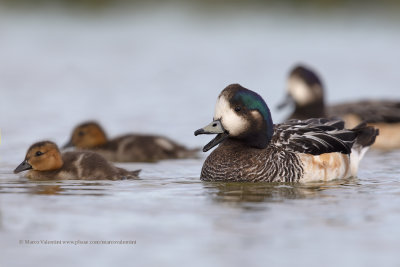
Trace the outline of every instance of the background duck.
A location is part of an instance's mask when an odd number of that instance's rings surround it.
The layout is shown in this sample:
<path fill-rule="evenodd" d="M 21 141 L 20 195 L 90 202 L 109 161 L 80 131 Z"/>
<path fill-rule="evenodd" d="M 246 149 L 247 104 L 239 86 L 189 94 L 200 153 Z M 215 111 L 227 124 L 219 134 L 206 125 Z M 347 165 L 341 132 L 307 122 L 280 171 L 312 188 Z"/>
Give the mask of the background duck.
<path fill-rule="evenodd" d="M 366 100 L 355 102 L 350 102 L 337 105 L 326 106 L 324 100 L 324 93 L 323 84 L 315 72 L 306 67 L 298 65 L 290 73 L 287 84 L 287 96 L 284 102 L 277 107 L 281 109 L 290 104 L 294 104 L 294 110 L 288 119 L 305 119 L 319 117 L 334 117 L 344 119 L 346 128 L 352 128 L 364 121 L 380 130 L 379 134 L 373 147 L 383 149 L 396 149 L 400 148 L 400 101 L 376 100 L 377 101 Z"/>
<path fill-rule="evenodd" d="M 359 163 L 369 146 L 374 142 L 378 132 L 375 128 L 362 124 L 351 130 L 344 129 L 344 121 L 326 119 L 292 120 L 277 125 L 273 124 L 269 108 L 263 99 L 256 93 L 237 84 L 232 84 L 225 88 L 218 97 L 213 121 L 207 126 L 196 131 L 194 135 L 205 134 L 218 134 L 215 138 L 204 147 L 203 151 L 207 151 L 215 146 L 219 145 L 207 158 L 203 165 L 201 173 L 201 179 L 207 181 L 225 181 L 256 182 L 260 181 L 275 182 L 303 182 L 338 179 L 356 176 Z"/>
<path fill-rule="evenodd" d="M 152 135 L 128 134 L 109 140 L 104 130 L 97 122 L 89 121 L 79 125 L 74 129 L 70 140 L 63 148 L 74 147 L 81 149 L 94 151 L 100 154 L 108 160 L 118 162 L 153 162 L 165 159 L 174 159 L 195 157 L 197 155 L 198 149 L 188 149 L 165 137 Z"/>
<path fill-rule="evenodd" d="M 49 141 L 44 141 L 33 144 L 27 151 L 25 159 L 14 171 L 14 173 L 18 173 L 27 170 L 26 177 L 33 180 L 53 180 L 57 179 L 64 180 L 71 179 L 94 180 L 102 180 L 106 179 L 110 180 L 131 179 L 139 178 L 138 177 L 140 170 L 132 171 L 128 171 L 124 169 L 116 167 L 111 164 L 99 154 L 92 152 L 66 152 L 61 154 L 56 144 Z"/>

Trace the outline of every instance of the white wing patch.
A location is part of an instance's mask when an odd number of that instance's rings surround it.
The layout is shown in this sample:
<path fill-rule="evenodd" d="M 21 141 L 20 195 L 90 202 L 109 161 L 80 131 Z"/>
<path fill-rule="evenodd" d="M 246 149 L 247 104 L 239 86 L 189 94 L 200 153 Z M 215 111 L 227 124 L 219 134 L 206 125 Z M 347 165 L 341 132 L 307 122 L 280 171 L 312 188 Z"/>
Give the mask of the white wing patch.
<path fill-rule="evenodd" d="M 164 138 L 157 138 L 155 141 L 158 145 L 164 149 L 169 151 L 173 150 L 174 147 L 172 143 L 166 139 Z"/>

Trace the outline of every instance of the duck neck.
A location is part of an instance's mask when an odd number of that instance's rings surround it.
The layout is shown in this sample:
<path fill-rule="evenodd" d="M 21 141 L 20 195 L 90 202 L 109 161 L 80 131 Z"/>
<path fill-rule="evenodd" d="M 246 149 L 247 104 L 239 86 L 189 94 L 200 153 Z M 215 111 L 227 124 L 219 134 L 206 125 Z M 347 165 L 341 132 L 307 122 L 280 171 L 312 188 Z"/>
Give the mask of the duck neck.
<path fill-rule="evenodd" d="M 273 123 L 270 115 L 267 119 L 260 120 L 255 122 L 250 125 L 247 132 L 243 135 L 238 137 L 237 139 L 244 143 L 248 146 L 255 148 L 262 149 L 266 148 L 270 142 L 273 135 Z"/>
<path fill-rule="evenodd" d="M 306 105 L 296 105 L 293 113 L 290 118 L 293 119 L 302 119 L 300 120 L 312 118 L 326 117 L 324 101 L 321 99 L 310 103 Z"/>

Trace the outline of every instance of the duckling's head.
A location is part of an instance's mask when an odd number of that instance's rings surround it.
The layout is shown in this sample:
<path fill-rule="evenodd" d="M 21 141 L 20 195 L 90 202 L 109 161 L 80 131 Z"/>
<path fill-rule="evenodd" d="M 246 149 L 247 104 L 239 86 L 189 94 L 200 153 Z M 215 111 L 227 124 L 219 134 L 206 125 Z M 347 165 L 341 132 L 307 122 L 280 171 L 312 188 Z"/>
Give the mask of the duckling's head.
<path fill-rule="evenodd" d="M 72 135 L 70 140 L 67 144 L 63 146 L 63 148 L 72 147 L 76 147 L 82 149 L 89 149 L 97 147 L 103 145 L 107 142 L 107 138 L 105 133 L 101 126 L 98 123 L 90 121 L 91 122 L 86 122 L 79 125 L 73 130 Z"/>
<path fill-rule="evenodd" d="M 273 124 L 269 108 L 261 96 L 254 92 L 245 88 L 238 84 L 231 84 L 222 91 L 217 100 L 213 121 L 207 126 L 196 131 L 194 135 L 205 134 L 217 134 L 217 136 L 203 148 L 204 153 L 228 138 L 236 139 L 251 147 L 258 148 L 266 148 L 273 134 Z"/>
<path fill-rule="evenodd" d="M 323 103 L 323 86 L 321 81 L 314 71 L 302 65 L 298 65 L 292 69 L 289 75 L 287 82 L 287 98 L 277 107 L 280 109 L 288 105 L 289 104 L 294 103 L 298 107 L 302 107 L 310 105 L 317 103 Z"/>
<path fill-rule="evenodd" d="M 14 173 L 18 173 L 22 171 L 28 170 L 45 171 L 55 170 L 60 168 L 63 166 L 63 162 L 61 154 L 56 144 L 50 141 L 43 141 L 34 144 L 29 148 L 26 154 L 25 160 L 14 170 Z"/>

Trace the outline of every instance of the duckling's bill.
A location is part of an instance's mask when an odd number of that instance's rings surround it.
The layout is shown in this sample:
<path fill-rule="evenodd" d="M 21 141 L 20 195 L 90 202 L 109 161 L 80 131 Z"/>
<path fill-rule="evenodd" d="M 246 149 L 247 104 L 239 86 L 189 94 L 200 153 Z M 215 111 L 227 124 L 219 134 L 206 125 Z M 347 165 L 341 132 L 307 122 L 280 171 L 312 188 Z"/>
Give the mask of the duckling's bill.
<path fill-rule="evenodd" d="M 215 120 L 208 125 L 202 128 L 195 131 L 195 136 L 202 134 L 217 134 L 217 136 L 204 146 L 203 151 L 204 152 L 206 152 L 215 146 L 219 144 L 225 140 L 229 135 L 229 131 L 225 130 L 221 122 L 221 120 Z"/>
<path fill-rule="evenodd" d="M 28 160 L 24 160 L 14 171 L 15 174 L 19 173 L 23 171 L 32 169 L 32 166 L 26 161 Z"/>
<path fill-rule="evenodd" d="M 62 149 L 65 149 L 70 148 L 74 146 L 72 139 L 72 137 L 67 143 L 62 146 Z"/>

